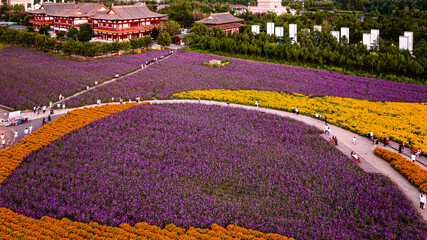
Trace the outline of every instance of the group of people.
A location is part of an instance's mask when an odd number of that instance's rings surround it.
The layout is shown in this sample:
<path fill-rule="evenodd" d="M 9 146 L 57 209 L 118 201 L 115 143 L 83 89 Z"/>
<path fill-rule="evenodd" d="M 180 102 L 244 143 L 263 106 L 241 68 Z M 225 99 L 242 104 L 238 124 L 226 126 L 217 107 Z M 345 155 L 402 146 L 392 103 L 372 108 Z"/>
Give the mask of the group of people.
<path fill-rule="evenodd" d="M 26 136 L 32 133 L 33 127 L 31 124 L 28 128 L 25 128 L 24 132 L 24 136 Z"/>
<path fill-rule="evenodd" d="M 33 108 L 34 113 L 40 114 L 41 110 L 43 113 L 44 114 L 45 113 L 47 108 L 46 107 L 46 106 L 41 107 L 39 106 L 36 107 L 35 105 Z"/>
<path fill-rule="evenodd" d="M 338 140 L 337 136 L 332 136 L 331 138 L 334 142 L 337 147 L 338 144 Z"/>
<path fill-rule="evenodd" d="M 7 138 L 7 141 L 5 136 L 4 133 L 2 133 L 0 139 L 1 137 L 0 141 L 1 139 L 1 144 L 2 148 L 5 148 L 11 144 L 10 138 Z"/>
<path fill-rule="evenodd" d="M 171 55 L 177 51 L 175 50 L 169 52 L 168 53 L 165 57 L 165 55 L 160 56 L 162 57 L 152 59 L 153 60 L 146 61 L 145 64 L 141 64 L 141 68 L 144 68 L 149 65 L 153 63 L 158 63 L 158 60 L 161 59 L 165 58 L 167 56 Z M 117 75 L 119 74 L 115 74 Z M 117 77 L 119 76 L 115 76 Z"/>
<path fill-rule="evenodd" d="M 298 116 L 299 112 L 299 108 L 298 107 L 294 107 L 293 105 L 292 109 L 292 113 L 296 113 Z"/>

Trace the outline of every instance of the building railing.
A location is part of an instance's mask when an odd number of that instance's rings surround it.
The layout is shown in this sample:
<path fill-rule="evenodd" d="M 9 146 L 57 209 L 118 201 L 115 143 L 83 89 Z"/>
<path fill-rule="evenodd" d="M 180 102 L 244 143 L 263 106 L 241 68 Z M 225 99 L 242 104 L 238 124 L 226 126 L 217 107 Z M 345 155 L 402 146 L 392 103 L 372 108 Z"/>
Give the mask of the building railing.
<path fill-rule="evenodd" d="M 136 31 L 150 29 L 154 28 L 158 26 L 158 24 L 153 24 L 149 25 L 142 26 L 123 28 L 105 27 L 96 27 L 95 26 L 94 31 L 103 32 L 123 32 Z"/>
<path fill-rule="evenodd" d="M 86 23 L 75 24 L 71 23 L 67 23 L 53 22 L 53 25 L 69 27 L 79 27 L 84 24 Z"/>
<path fill-rule="evenodd" d="M 29 21 L 30 23 L 41 24 L 52 24 L 53 22 L 53 20 L 40 20 L 30 19 Z"/>

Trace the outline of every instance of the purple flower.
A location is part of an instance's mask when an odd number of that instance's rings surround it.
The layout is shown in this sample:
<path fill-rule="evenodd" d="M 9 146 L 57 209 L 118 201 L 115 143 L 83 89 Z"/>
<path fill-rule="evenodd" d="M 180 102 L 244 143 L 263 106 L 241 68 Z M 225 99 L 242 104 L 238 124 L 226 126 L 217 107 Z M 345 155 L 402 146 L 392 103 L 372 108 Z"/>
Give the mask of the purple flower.
<path fill-rule="evenodd" d="M 223 226 L 233 223 L 264 232 L 272 232 L 299 239 L 389 239 L 393 238 L 422 239 L 427 233 L 425 224 L 412 205 L 392 182 L 382 175 L 366 173 L 353 162 L 320 137 L 315 129 L 296 121 L 264 113 L 224 107 L 193 104 L 176 104 L 172 105 L 149 105 L 137 106 L 92 123 L 65 136 L 39 151 L 29 155 L 22 163 L 2 184 L 0 191 L 0 206 L 9 208 L 19 213 L 36 218 L 47 215 L 59 219 L 64 217 L 83 222 L 94 221 L 115 226 L 124 223 L 146 222 L 163 227 L 172 222 L 181 227 L 209 227 L 213 222 Z"/>

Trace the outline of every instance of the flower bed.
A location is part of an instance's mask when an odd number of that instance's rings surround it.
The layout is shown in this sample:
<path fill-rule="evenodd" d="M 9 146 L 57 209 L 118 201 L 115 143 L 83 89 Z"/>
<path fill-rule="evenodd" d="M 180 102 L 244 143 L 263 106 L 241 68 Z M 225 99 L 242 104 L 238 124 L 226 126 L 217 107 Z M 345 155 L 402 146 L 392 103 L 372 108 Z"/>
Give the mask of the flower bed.
<path fill-rule="evenodd" d="M 325 71 L 321 70 L 301 68 L 282 65 L 247 61 L 238 59 L 231 59 L 233 64 L 219 68 L 208 68 L 202 65 L 206 61 L 211 60 L 215 56 L 190 52 L 179 51 L 158 65 L 151 66 L 144 71 L 107 85 L 73 99 L 66 105 L 71 106 L 78 106 L 95 103 L 98 98 L 105 102 L 111 99 L 111 97 L 129 99 L 134 99 L 138 96 L 147 99 L 155 98 L 160 99 L 172 98 L 172 94 L 185 91 L 208 89 L 255 90 L 272 91 L 290 93 L 294 92 L 314 96 L 335 96 L 376 101 L 419 102 L 425 102 L 427 98 L 427 86 L 375 79 Z"/>
<path fill-rule="evenodd" d="M 240 227 L 235 225 L 230 225 L 225 228 L 221 227 L 216 224 L 212 224 L 211 229 L 191 228 L 187 230 L 171 224 L 166 225 L 163 229 L 159 227 L 145 223 L 138 223 L 133 227 L 128 224 L 122 224 L 118 227 L 113 227 L 105 225 L 101 225 L 95 222 L 85 223 L 71 221 L 65 218 L 59 220 L 48 217 L 44 217 L 39 220 L 24 216 L 5 208 L 0 208 L 0 233 L 2 237 L 10 239 L 42 239 L 47 238 L 58 239 L 62 238 L 81 239 L 106 239 L 104 238 L 145 240 L 148 239 L 159 239 L 170 240 L 174 239 L 187 240 L 207 239 L 218 240 L 258 239 L 295 240 L 292 238 L 288 238 L 278 234 L 269 233 L 267 234 L 257 231 Z"/>
<path fill-rule="evenodd" d="M 415 186 L 425 193 L 427 193 L 427 171 L 416 164 L 397 153 L 392 152 L 388 150 L 380 148 L 375 148 L 374 153 L 378 156 L 389 162 L 392 166 L 404 176 Z"/>
<path fill-rule="evenodd" d="M 347 98 L 331 97 L 309 97 L 299 94 L 289 94 L 273 92 L 243 90 L 237 91 L 218 89 L 216 90 L 207 90 L 193 91 L 175 94 L 174 97 L 189 99 L 196 99 L 200 96 L 203 99 L 222 101 L 226 101 L 248 105 L 254 105 L 255 100 L 262 107 L 291 111 L 292 106 L 299 107 L 300 113 L 314 117 L 315 113 L 320 113 L 322 117 L 327 116 L 330 122 L 341 127 L 346 128 L 363 136 L 368 136 L 368 132 L 372 130 L 376 137 L 382 138 L 384 135 L 396 141 L 403 141 L 408 145 L 427 150 L 427 125 L 421 123 L 425 122 L 425 116 L 427 116 L 427 103 L 374 102 Z"/>
<path fill-rule="evenodd" d="M 168 51 L 150 52 L 117 57 L 88 62 L 81 62 L 66 60 L 44 54 L 40 52 L 14 46 L 9 46 L 1 50 L 0 61 L 8 66 L 0 68 L 0 104 L 15 108 L 33 108 L 34 105 L 46 105 L 51 101 L 57 101 L 60 94 L 67 96 L 78 91 L 84 90 L 88 85 L 93 86 L 97 80 L 100 83 L 105 80 L 113 78 L 116 73 L 123 74 L 137 69 L 146 61 L 165 55 Z"/>
<path fill-rule="evenodd" d="M 50 143 L 66 134 L 84 126 L 96 120 L 107 116 L 111 114 L 129 108 L 135 104 L 123 104 L 121 105 L 108 105 L 100 107 L 87 108 L 74 110 L 44 126 L 37 131 L 22 139 L 20 143 L 15 144 L 7 149 L 0 151 L 0 183 L 18 166 L 20 165 L 24 157 L 33 152 L 37 151 L 50 144 Z"/>
<path fill-rule="evenodd" d="M 130 227 L 121 223 L 136 224 L 143 221 L 163 227 L 171 223 L 187 228 L 198 237 L 191 227 L 207 228 L 213 223 L 223 226 L 236 223 L 243 227 L 290 236 L 301 239 L 336 238 L 348 239 L 373 238 L 393 238 L 420 239 L 427 234 L 424 223 L 411 204 L 392 183 L 383 176 L 367 174 L 318 136 L 315 129 L 292 120 L 286 121 L 280 117 L 246 110 L 186 104 L 188 105 L 171 105 L 137 106 L 102 119 L 74 131 L 42 149 L 26 157 L 25 161 L 2 183 L 0 205 L 35 218 L 46 216 L 89 222 L 94 221 L 124 228 Z M 242 234 L 233 236 L 242 239 Z"/>
<path fill-rule="evenodd" d="M 242 228 L 235 225 L 230 225 L 225 229 L 213 223 L 210 229 L 191 228 L 187 230 L 177 227 L 172 224 L 166 225 L 164 229 L 148 224 L 144 222 L 135 224 L 134 228 L 124 223 L 117 227 L 113 227 L 99 224 L 95 222 L 84 223 L 71 221 L 66 218 L 58 220 L 45 216 L 38 220 L 16 213 L 9 209 L 0 207 L 0 236 L 11 239 L 20 238 L 30 239 L 51 238 L 95 239 L 100 238 L 139 239 L 188 239 L 192 240 L 199 239 L 240 239 L 244 238 L 251 239 L 268 239 L 293 240 L 293 238 L 288 238 L 281 235 L 269 233 L 265 234 L 254 230 Z M 40 149 L 58 138 L 83 126 L 97 119 L 105 117 L 111 114 L 135 106 L 132 104 L 126 104 L 122 105 L 107 105 L 99 107 L 74 110 L 43 127 L 39 130 L 23 139 L 21 143 L 16 144 L 9 148 L 0 152 L 0 162 L 3 167 L 0 171 L 1 175 L 0 182 L 9 175 L 12 170 L 16 168 L 27 154 Z"/>

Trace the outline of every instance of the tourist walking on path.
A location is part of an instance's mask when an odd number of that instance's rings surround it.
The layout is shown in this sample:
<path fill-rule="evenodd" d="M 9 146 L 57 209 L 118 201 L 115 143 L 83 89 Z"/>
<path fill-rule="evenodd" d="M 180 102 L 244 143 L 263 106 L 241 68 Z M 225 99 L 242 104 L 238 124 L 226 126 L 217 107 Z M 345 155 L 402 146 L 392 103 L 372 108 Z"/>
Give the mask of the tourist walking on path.
<path fill-rule="evenodd" d="M 370 139 L 373 143 L 373 132 L 371 131 L 370 130 L 368 134 Z"/>
<path fill-rule="evenodd" d="M 416 159 L 416 155 L 414 154 L 412 154 L 411 157 L 412 160 L 415 164 Z"/>
<path fill-rule="evenodd" d="M 297 115 L 299 114 L 299 110 L 297 106 L 295 110 L 295 111 Z"/>
<path fill-rule="evenodd" d="M 426 195 L 422 192 L 421 191 L 419 198 L 420 196 L 420 207 L 423 211 L 424 210 L 426 202 Z"/>
<path fill-rule="evenodd" d="M 5 137 L 3 133 L 1 135 L 1 139 L 2 141 Z"/>
<path fill-rule="evenodd" d="M 384 146 L 385 148 L 387 145 L 387 137 L 383 136 Z"/>
<path fill-rule="evenodd" d="M 421 153 L 421 148 L 419 148 L 416 153 L 416 155 L 415 153 L 416 157 L 419 157 Z"/>
<path fill-rule="evenodd" d="M 258 109 L 259 103 L 258 105 L 258 101 L 255 101 L 255 104 Z"/>
<path fill-rule="evenodd" d="M 14 137 L 16 140 L 18 137 L 18 130 L 15 130 Z"/>
<path fill-rule="evenodd" d="M 329 128 L 327 124 L 325 126 L 325 133 L 326 135 L 328 131 L 328 127 Z"/>
<path fill-rule="evenodd" d="M 29 134 L 31 134 L 33 129 L 33 126 L 31 124 L 29 127 Z"/>
<path fill-rule="evenodd" d="M 329 123 L 328 122 L 328 119 L 326 115 L 325 117 L 325 124 Z"/>
<path fill-rule="evenodd" d="M 28 128 L 25 128 L 24 132 L 24 136 L 27 136 L 28 134 Z"/>
<path fill-rule="evenodd" d="M 352 142 L 355 146 L 356 144 L 357 140 L 355 136 L 354 135 Z"/>

